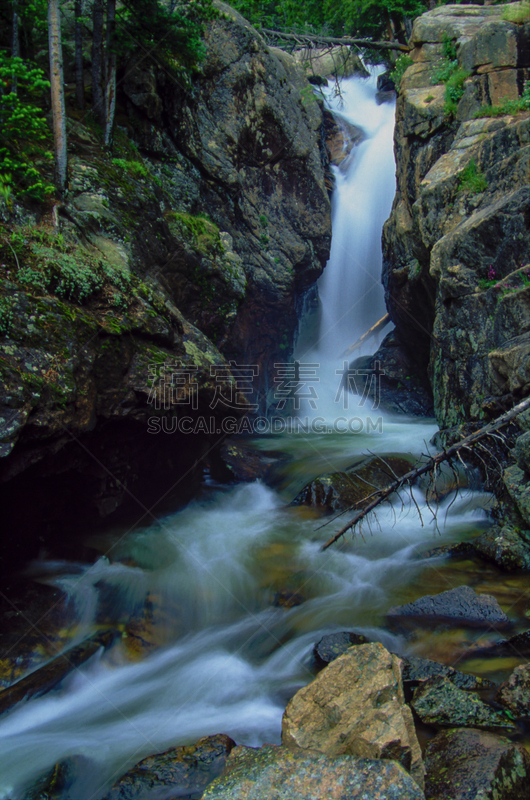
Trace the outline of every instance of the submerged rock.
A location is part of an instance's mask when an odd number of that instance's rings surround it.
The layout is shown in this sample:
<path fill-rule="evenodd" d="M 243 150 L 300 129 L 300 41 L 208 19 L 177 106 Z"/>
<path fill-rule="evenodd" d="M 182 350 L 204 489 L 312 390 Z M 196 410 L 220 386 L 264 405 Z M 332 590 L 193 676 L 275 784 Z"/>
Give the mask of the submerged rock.
<path fill-rule="evenodd" d="M 443 676 L 460 689 L 469 691 L 487 688 L 495 685 L 488 680 L 458 671 L 452 667 L 417 656 L 409 656 L 402 659 L 402 677 L 404 688 L 409 690 L 413 690 L 421 683 L 433 677 L 439 676 Z"/>
<path fill-rule="evenodd" d="M 424 800 L 423 793 L 404 769 L 394 761 L 359 759 L 346 754 L 331 758 L 315 753 L 293 752 L 284 747 L 265 745 L 260 750 L 239 746 L 230 753 L 224 773 L 209 785 L 203 796 L 205 800 L 287 800 L 344 800 L 348 798 L 366 798 L 386 800 Z"/>
<path fill-rule="evenodd" d="M 460 689 L 444 676 L 437 676 L 427 680 L 418 686 L 414 693 L 411 703 L 412 707 L 422 721 L 427 724 L 442 728 L 463 727 L 474 727 L 505 732 L 517 732 L 517 727 L 505 715 L 496 711 L 482 701 L 475 695 Z"/>
<path fill-rule="evenodd" d="M 282 744 L 291 749 L 316 750 L 330 756 L 335 756 L 347 753 L 362 758 L 381 758 L 399 761 L 422 786 L 423 770 L 420 750 L 410 710 L 405 704 L 398 656 L 390 654 L 379 642 L 352 648 L 332 662 L 307 686 L 299 690 L 289 702 L 283 716 L 282 727 Z"/>
<path fill-rule="evenodd" d="M 478 627 L 489 627 L 502 628 L 510 625 L 510 620 L 502 610 L 496 599 L 491 595 L 478 595 L 470 587 L 463 586 L 432 596 L 428 595 L 406 605 L 391 608 L 388 614 L 389 622 L 394 625 L 420 624 L 429 625 L 440 623 Z"/>
<path fill-rule="evenodd" d="M 104 800 L 157 800 L 163 798 L 195 800 L 202 797 L 205 787 L 223 771 L 228 756 L 235 744 L 231 738 L 223 734 L 201 738 L 195 745 L 172 748 L 162 753 L 147 757 L 136 765 L 117 781 L 106 795 Z"/>
<path fill-rule="evenodd" d="M 361 634 L 346 631 L 326 635 L 314 646 L 313 651 L 317 666 L 322 668 L 333 661 L 348 650 L 351 646 L 369 643 L 369 639 Z"/>
<path fill-rule="evenodd" d="M 495 701 L 503 705 L 516 717 L 530 716 L 530 664 L 525 664 L 516 668 L 508 679 L 500 685 L 495 695 Z"/>
<path fill-rule="evenodd" d="M 428 745 L 425 753 L 426 775 L 425 797 L 429 800 L 480 800 L 488 798 L 499 800 L 526 800 L 530 792 L 530 756 L 522 746 L 514 743 L 505 738 L 486 732 L 468 729 L 461 729 L 439 733 Z"/>

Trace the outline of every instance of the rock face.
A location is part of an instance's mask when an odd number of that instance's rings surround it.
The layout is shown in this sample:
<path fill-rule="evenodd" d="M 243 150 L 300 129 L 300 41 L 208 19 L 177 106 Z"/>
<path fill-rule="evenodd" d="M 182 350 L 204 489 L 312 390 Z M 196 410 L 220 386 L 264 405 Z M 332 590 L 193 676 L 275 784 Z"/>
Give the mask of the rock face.
<path fill-rule="evenodd" d="M 260 750 L 239 746 L 230 753 L 224 773 L 207 788 L 203 796 L 205 800 L 305 800 L 341 800 L 364 797 L 376 800 L 422 800 L 424 795 L 405 770 L 396 762 L 355 758 L 345 755 L 329 758 L 320 754 L 289 751 L 283 747 L 264 745 Z"/>
<path fill-rule="evenodd" d="M 501 732 L 516 732 L 516 726 L 501 713 L 497 712 L 479 699 L 476 695 L 458 688 L 447 678 L 443 676 L 437 676 L 424 681 L 415 691 L 411 703 L 413 709 L 424 723 L 441 728 L 466 727 L 473 727 Z"/>
<path fill-rule="evenodd" d="M 495 695 L 495 700 L 504 706 L 515 716 L 519 717 L 526 716 L 530 716 L 530 665 L 526 664 L 516 668 L 508 680 L 500 685 Z"/>
<path fill-rule="evenodd" d="M 432 596 L 428 595 L 408 604 L 390 609 L 387 616 L 393 624 L 406 624 L 408 619 L 414 624 L 422 623 L 429 626 L 435 623 L 448 623 L 478 627 L 490 627 L 503 628 L 509 626 L 510 622 L 494 597 L 490 595 L 478 595 L 469 587 L 463 586 Z"/>
<path fill-rule="evenodd" d="M 523 747 L 493 734 L 469 729 L 461 729 L 440 733 L 428 744 L 426 751 L 426 784 L 425 795 L 428 800 L 477 800 L 481 798 L 494 798 L 498 800 L 525 800 L 530 790 L 530 757 Z"/>
<path fill-rule="evenodd" d="M 398 99 L 395 138 L 398 187 L 393 209 L 383 233 L 384 264 L 383 273 L 387 306 L 396 328 L 391 342 L 386 342 L 378 356 L 384 369 L 387 356 L 391 367 L 396 363 L 396 341 L 409 375 L 424 375 L 429 370 L 437 422 L 445 428 L 465 419 L 483 419 L 494 406 L 508 408 L 530 388 L 530 187 L 528 177 L 529 111 L 518 112 L 512 102 L 511 112 L 494 117 L 479 116 L 484 105 L 498 105 L 503 98 L 518 102 L 530 68 L 529 22 L 510 22 L 510 6 L 462 6 L 437 7 L 414 22 L 412 63 L 403 76 Z M 463 91 L 444 86 L 442 71 L 454 76 L 458 67 Z"/>
<path fill-rule="evenodd" d="M 318 277 L 329 254 L 330 208 L 325 179 L 327 156 L 321 136 L 322 114 L 310 85 L 289 56 L 272 53 L 257 32 L 229 7 L 220 5 L 221 15 L 206 31 L 206 60 L 186 92 L 169 80 L 166 71 L 134 64 L 127 70 L 121 100 L 127 109 L 126 126 L 118 127 L 111 159 L 89 127 L 68 119 L 70 185 L 67 201 L 37 221 L 34 211 L 0 203 L 0 497 L 6 539 L 0 545 L 21 547 L 18 554 L 9 549 L 9 569 L 35 555 L 42 544 L 65 547 L 75 531 L 112 523 L 118 515 L 137 518 L 164 496 L 174 507 L 192 497 L 202 477 L 201 459 L 221 431 L 218 423 L 227 415 L 237 419 L 252 404 L 265 405 L 265 386 L 273 385 L 274 362 L 287 362 L 297 320 L 297 297 Z M 175 430 L 176 417 L 189 415 L 193 421 L 186 432 Z M 231 372 L 229 361 L 248 366 L 246 377 Z M 212 426 L 194 427 L 201 418 L 212 420 Z M 11 535 L 24 529 L 25 537 Z"/>
<path fill-rule="evenodd" d="M 302 689 L 290 700 L 284 713 L 282 724 L 282 744 L 291 749 L 316 750 L 330 756 L 335 756 L 347 753 L 362 758 L 385 758 L 400 762 L 422 786 L 423 772 L 420 751 L 410 710 L 405 704 L 398 657 L 390 654 L 381 644 L 373 643 L 358 646 L 341 655 L 322 671 L 312 683 Z"/>

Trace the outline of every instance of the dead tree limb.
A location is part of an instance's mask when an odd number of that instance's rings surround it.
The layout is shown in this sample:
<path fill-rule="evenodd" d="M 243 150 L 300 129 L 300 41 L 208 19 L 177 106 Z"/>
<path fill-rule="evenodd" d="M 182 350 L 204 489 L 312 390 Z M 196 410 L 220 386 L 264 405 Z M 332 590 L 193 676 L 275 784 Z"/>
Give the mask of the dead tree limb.
<path fill-rule="evenodd" d="M 376 323 L 340 355 L 340 358 L 344 358 L 350 355 L 366 341 L 379 332 L 390 322 L 390 315 L 387 313 Z"/>
<path fill-rule="evenodd" d="M 389 42 L 375 41 L 368 39 L 360 39 L 345 37 L 338 38 L 315 35 L 295 34 L 286 33 L 270 29 L 262 28 L 261 32 L 267 35 L 282 39 L 294 41 L 303 47 L 323 45 L 327 44 L 336 45 L 356 46 L 382 50 L 387 49 L 399 50 L 405 52 L 409 52 L 410 48 L 406 45 L 401 44 L 397 42 Z"/>
<path fill-rule="evenodd" d="M 361 521 L 375 508 L 392 494 L 397 491 L 405 485 L 409 485 L 418 477 L 434 469 L 441 463 L 449 460 L 456 455 L 460 458 L 460 450 L 469 448 L 486 436 L 500 429 L 524 411 L 530 407 L 530 396 L 509 411 L 453 445 L 446 450 L 440 451 L 430 458 L 423 464 L 411 470 L 399 479 L 394 481 L 384 488 L 369 496 L 373 498 L 370 503 L 361 510 L 357 512 L 351 521 L 340 529 L 331 539 L 322 546 L 321 550 L 325 550 Z M 346 511 L 351 511 L 369 498 L 364 498 Z"/>

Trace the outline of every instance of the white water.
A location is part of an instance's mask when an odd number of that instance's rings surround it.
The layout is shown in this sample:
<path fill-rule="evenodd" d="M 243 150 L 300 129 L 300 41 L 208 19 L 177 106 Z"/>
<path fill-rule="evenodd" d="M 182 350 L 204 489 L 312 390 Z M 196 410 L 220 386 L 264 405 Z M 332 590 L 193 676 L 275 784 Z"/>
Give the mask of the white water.
<path fill-rule="evenodd" d="M 281 717 L 288 698 L 313 677 L 310 651 L 323 634 L 345 629 L 361 631 L 399 652 L 405 644 L 382 628 L 388 607 L 409 598 L 407 587 L 416 583 L 418 594 L 431 592 L 433 568 L 442 589 L 451 587 L 430 559 L 429 579 L 424 579 L 426 562 L 416 557 L 417 548 L 428 540 L 435 544 L 455 540 L 485 518 L 484 498 L 475 492 L 455 500 L 448 496 L 439 515 L 440 533 L 419 490 L 414 490 L 426 524 L 423 528 L 412 503 L 381 510 L 373 534 L 322 553 L 319 548 L 333 529 L 316 530 L 320 522 L 285 505 L 305 482 L 319 473 L 342 469 L 362 450 L 424 452 L 435 427 L 426 422 L 385 420 L 383 434 L 354 436 L 325 434 L 272 441 L 271 446 L 288 449 L 296 457 L 283 480 L 283 495 L 258 483 L 234 487 L 206 487 L 204 496 L 179 513 L 164 518 L 151 527 L 99 541 L 100 550 L 108 555 L 92 566 L 65 576 L 67 565 L 50 565 L 61 576 L 56 580 L 77 605 L 80 624 L 78 638 L 93 631 L 92 623 L 101 608 L 119 624 L 141 611 L 147 594 L 160 614 L 157 649 L 138 663 L 130 661 L 126 640 L 69 676 L 58 690 L 20 705 L 0 720 L 0 799 L 20 800 L 25 784 L 66 756 L 84 756 L 90 766 L 69 793 L 76 800 L 97 800 L 120 775 L 146 755 L 220 731 L 247 745 L 280 741 Z M 333 269 L 326 272 L 321 289 L 325 315 L 320 351 L 334 357 L 381 315 L 380 258 L 380 228 L 393 196 L 393 162 L 390 170 L 392 106 L 374 104 L 374 79 L 344 87 L 345 101 L 354 105 L 351 118 L 372 135 L 355 153 L 352 174 L 340 179 L 334 212 Z M 305 602 L 289 610 L 273 606 L 275 592 L 284 589 L 300 594 Z"/>

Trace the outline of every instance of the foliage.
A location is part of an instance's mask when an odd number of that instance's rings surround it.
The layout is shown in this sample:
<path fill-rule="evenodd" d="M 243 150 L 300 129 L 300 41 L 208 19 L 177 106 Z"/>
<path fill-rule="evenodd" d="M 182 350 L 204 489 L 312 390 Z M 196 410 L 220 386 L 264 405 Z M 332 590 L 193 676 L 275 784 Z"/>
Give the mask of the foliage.
<path fill-rule="evenodd" d="M 412 58 L 408 54 L 402 53 L 397 59 L 394 68 L 390 73 L 389 77 L 394 83 L 397 92 L 399 93 L 399 87 L 403 76 L 405 72 L 413 63 Z"/>
<path fill-rule="evenodd" d="M 510 22 L 521 24 L 530 20 L 530 4 L 529 0 L 523 0 L 523 2 L 514 3 L 510 3 L 505 9 L 502 16 L 502 19 Z"/>
<path fill-rule="evenodd" d="M 128 171 L 132 176 L 138 179 L 143 179 L 152 177 L 150 172 L 143 162 L 135 160 L 131 161 L 119 158 L 114 158 L 112 161 L 113 165 Z"/>
<path fill-rule="evenodd" d="M 170 229 L 175 234 L 181 237 L 184 241 L 188 241 L 193 247 L 203 254 L 214 255 L 223 255 L 224 249 L 220 237 L 219 228 L 212 222 L 203 216 L 194 216 L 186 213 L 174 212 L 168 212 L 166 216 Z"/>
<path fill-rule="evenodd" d="M 49 82 L 45 79 L 43 71 L 19 58 L 8 57 L 0 51 L 0 89 L 9 90 L 0 95 L 0 127 L 2 131 L 2 138 L 0 142 L 0 171 L 1 169 L 4 200 L 7 186 L 14 195 L 41 200 L 54 191 L 52 184 L 47 182 L 42 175 L 42 168 L 48 165 L 53 156 L 46 146 L 49 142 L 50 132 L 38 102 L 41 98 L 43 91 L 49 89 Z M 15 75 L 17 80 L 17 94 L 11 93 L 11 85 Z"/>
<path fill-rule="evenodd" d="M 457 105 L 464 93 L 463 87 L 465 80 L 469 77 L 470 73 L 459 67 L 457 58 L 450 58 L 450 56 L 456 56 L 456 51 L 454 45 L 450 39 L 445 38 L 443 45 L 444 59 L 441 66 L 434 75 L 432 79 L 432 84 L 445 84 L 445 113 L 453 115 L 456 113 Z"/>
<path fill-rule="evenodd" d="M 458 181 L 458 186 L 459 190 L 468 194 L 477 194 L 486 190 L 488 186 L 486 178 L 477 166 L 475 161 L 472 159 L 463 170 L 460 175 Z"/>
<path fill-rule="evenodd" d="M 498 105 L 490 106 L 484 106 L 474 114 L 475 118 L 484 117 L 495 117 L 507 115 L 515 115 L 524 111 L 530 111 L 530 81 L 526 81 L 522 96 L 516 100 L 512 100 L 507 98 L 501 99 Z"/>
<path fill-rule="evenodd" d="M 115 305 L 123 305 L 122 293 L 131 291 L 133 280 L 128 273 L 118 268 L 79 245 L 67 243 L 61 234 L 45 230 L 22 228 L 12 233 L 8 241 L 4 236 L 0 240 L 0 252 L 4 261 L 12 264 L 10 278 L 29 290 L 53 294 L 61 298 L 82 304 L 101 291 L 107 286 L 113 289 L 112 294 Z M 1 246 L 6 240 L 6 247 Z"/>

